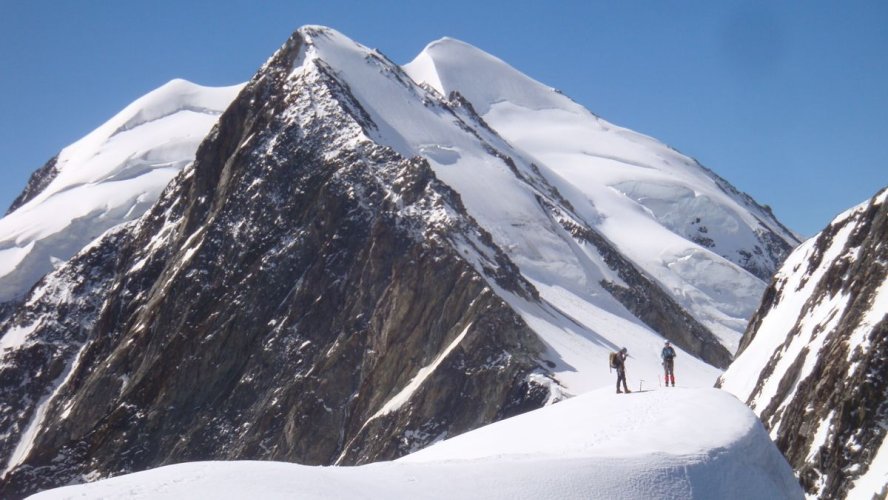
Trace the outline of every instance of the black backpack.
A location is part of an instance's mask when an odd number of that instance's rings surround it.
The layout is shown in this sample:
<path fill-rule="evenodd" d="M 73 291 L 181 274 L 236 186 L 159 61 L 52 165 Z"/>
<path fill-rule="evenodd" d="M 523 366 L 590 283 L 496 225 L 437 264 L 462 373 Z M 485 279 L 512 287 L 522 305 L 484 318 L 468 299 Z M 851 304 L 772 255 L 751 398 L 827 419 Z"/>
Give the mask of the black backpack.
<path fill-rule="evenodd" d="M 610 368 L 618 368 L 619 364 L 618 359 L 619 353 L 615 352 L 611 352 L 609 356 L 609 364 Z"/>

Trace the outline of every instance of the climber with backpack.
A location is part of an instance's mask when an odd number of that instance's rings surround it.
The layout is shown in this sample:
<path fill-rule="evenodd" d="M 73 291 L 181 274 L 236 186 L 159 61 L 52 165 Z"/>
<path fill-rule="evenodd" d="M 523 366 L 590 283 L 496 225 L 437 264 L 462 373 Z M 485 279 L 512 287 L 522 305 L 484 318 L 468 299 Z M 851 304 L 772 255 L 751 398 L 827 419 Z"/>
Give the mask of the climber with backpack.
<path fill-rule="evenodd" d="M 619 352 L 612 352 L 609 357 L 610 367 L 617 370 L 617 380 L 616 391 L 618 394 L 622 392 L 628 393 L 632 392 L 627 387 L 625 368 L 625 361 L 628 356 L 627 348 L 623 347 Z M 623 386 L 623 391 L 620 390 L 620 385 L 621 381 Z"/>
<path fill-rule="evenodd" d="M 672 387 L 675 387 L 674 366 L 674 359 L 676 355 L 675 351 L 668 340 L 667 340 L 661 352 L 662 363 L 665 371 L 664 378 L 664 384 L 667 388 L 671 382 Z"/>

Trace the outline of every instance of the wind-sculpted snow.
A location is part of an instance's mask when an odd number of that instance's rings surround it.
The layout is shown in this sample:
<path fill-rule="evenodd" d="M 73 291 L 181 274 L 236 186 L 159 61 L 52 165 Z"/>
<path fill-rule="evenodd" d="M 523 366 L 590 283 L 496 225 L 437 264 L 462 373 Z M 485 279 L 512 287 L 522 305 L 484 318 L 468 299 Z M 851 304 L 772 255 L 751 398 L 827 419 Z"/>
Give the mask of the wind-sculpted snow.
<path fill-rule="evenodd" d="M 888 275 L 888 188 L 870 200 L 840 215 L 826 229 L 793 252 L 777 274 L 743 340 L 740 355 L 720 380 L 721 386 L 749 404 L 756 411 L 801 478 L 809 495 L 821 498 L 858 498 L 885 497 L 888 480 L 888 431 Z"/>
<path fill-rule="evenodd" d="M 353 467 L 321 468 L 279 463 L 239 462 L 200 462 L 177 465 L 101 481 L 88 485 L 63 488 L 34 495 L 33 500 L 149 497 L 154 498 L 267 498 L 336 499 L 359 498 L 414 499 L 585 499 L 589 498 L 634 499 L 800 499 L 803 495 L 787 463 L 768 438 L 754 414 L 729 395 L 712 389 L 692 390 L 677 389 L 621 396 L 603 392 L 591 393 L 494 424 L 439 443 L 396 461 Z"/>
<path fill-rule="evenodd" d="M 139 217 L 154 203 L 172 178 L 193 160 L 198 145 L 241 87 L 213 88 L 201 87 L 182 80 L 175 80 L 137 100 L 86 137 L 66 148 L 49 164 L 52 168 L 40 173 L 41 179 L 34 179 L 28 192 L 0 222 L 0 302 L 18 299 L 44 275 L 67 260 L 108 229 Z"/>

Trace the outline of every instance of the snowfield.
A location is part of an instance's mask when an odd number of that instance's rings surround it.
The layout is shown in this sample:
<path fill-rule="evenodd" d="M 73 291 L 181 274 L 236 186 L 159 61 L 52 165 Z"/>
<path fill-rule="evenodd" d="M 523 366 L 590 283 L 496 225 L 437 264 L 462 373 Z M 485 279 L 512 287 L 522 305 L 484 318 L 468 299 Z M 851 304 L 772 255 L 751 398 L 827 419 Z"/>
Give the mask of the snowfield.
<path fill-rule="evenodd" d="M 609 390 L 595 391 L 449 439 L 398 460 L 355 467 L 315 467 L 275 462 L 199 462 L 174 465 L 86 484 L 46 491 L 30 497 L 35 500 L 80 499 L 281 498 L 320 499 L 453 499 L 457 498 L 526 499 L 791 499 L 804 498 L 792 472 L 753 413 L 731 395 L 716 389 L 683 389 L 679 387 L 618 396 Z"/>

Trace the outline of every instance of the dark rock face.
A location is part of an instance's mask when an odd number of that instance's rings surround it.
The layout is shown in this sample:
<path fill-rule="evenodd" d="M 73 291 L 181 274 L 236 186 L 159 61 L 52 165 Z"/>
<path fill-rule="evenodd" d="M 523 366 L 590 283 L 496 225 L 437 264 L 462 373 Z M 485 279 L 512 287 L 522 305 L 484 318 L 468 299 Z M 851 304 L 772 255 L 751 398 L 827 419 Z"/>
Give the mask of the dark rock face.
<path fill-rule="evenodd" d="M 25 188 L 13 202 L 7 211 L 6 215 L 13 212 L 36 196 L 46 188 L 58 174 L 57 164 L 58 156 L 55 156 L 32 174 Z"/>
<path fill-rule="evenodd" d="M 542 406 L 550 397 L 539 360 L 545 348 L 523 321 L 487 285 L 488 278 L 524 297 L 532 291 L 487 236 L 466 214 L 457 195 L 438 181 L 424 160 L 402 158 L 390 150 L 366 141 L 345 148 L 370 123 L 331 73 L 309 73 L 291 89 L 287 84 L 288 72 L 303 47 L 298 33 L 248 85 L 198 151 L 195 165 L 178 176 L 149 215 L 109 237 L 46 279 L 8 321 L 35 330 L 31 341 L 0 367 L 2 452 L 16 459 L 0 483 L 0 496 L 10 498 L 89 477 L 107 476 L 176 462 L 212 459 L 278 459 L 310 464 L 354 464 L 390 458 L 515 413 Z M 492 259 L 490 276 L 483 277 L 454 250 L 453 239 L 478 242 L 475 251 Z M 324 105 L 325 117 L 305 113 L 297 121 L 282 110 L 313 106 Z M 31 448 L 13 449 L 31 425 Z M 450 214 L 429 224 L 430 211 Z"/>
<path fill-rule="evenodd" d="M 789 258 L 790 269 L 782 270 L 766 293 L 761 307 L 752 320 L 741 345 L 738 361 L 758 342 L 768 341 L 764 337 L 781 333 L 766 330 L 770 314 L 781 314 L 781 303 L 798 299 L 793 294 L 807 293 L 794 325 L 762 368 L 758 381 L 747 400 L 776 438 L 776 443 L 796 471 L 806 492 L 821 498 L 845 498 L 857 478 L 866 473 L 885 438 L 888 427 L 888 313 L 885 309 L 884 289 L 888 274 L 888 205 L 884 190 L 848 216 L 837 219 L 804 248 L 806 260 Z M 720 383 L 730 389 L 733 377 L 751 376 L 729 370 Z M 868 493 L 885 496 L 888 490 L 884 490 Z M 831 309 L 824 308 L 834 300 L 838 305 Z"/>

